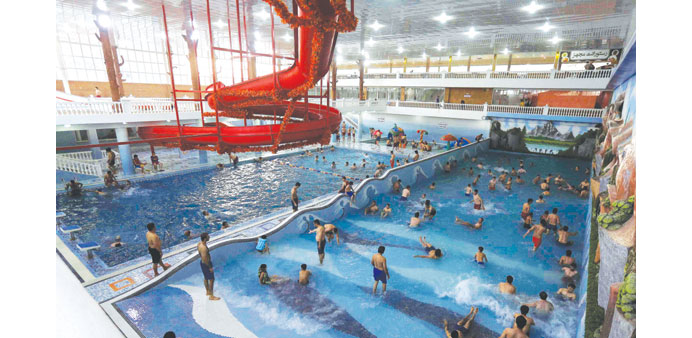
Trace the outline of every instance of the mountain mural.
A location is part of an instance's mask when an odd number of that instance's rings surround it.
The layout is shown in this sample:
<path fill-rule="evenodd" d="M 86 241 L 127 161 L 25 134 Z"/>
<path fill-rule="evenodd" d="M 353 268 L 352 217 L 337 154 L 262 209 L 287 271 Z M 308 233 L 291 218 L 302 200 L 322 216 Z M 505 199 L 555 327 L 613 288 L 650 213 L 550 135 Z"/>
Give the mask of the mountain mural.
<path fill-rule="evenodd" d="M 575 139 L 575 137 L 571 131 L 565 134 L 562 133 L 557 129 L 552 121 L 548 121 L 542 125 L 538 125 L 530 131 L 526 133 L 526 136 L 533 137 L 543 137 L 547 138 L 560 140 L 571 141 Z"/>

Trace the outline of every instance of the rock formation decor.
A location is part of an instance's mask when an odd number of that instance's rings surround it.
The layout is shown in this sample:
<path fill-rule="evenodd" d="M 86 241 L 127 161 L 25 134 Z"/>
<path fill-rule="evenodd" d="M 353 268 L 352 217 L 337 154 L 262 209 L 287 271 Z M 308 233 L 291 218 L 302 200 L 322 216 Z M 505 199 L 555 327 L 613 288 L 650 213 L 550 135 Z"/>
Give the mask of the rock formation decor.
<path fill-rule="evenodd" d="M 608 230 L 615 230 L 619 229 L 632 217 L 635 197 L 632 196 L 626 200 L 610 203 L 606 200 L 610 205 L 610 207 L 604 207 L 610 210 L 606 213 L 600 213 L 597 217 L 597 221 L 600 226 Z"/>
<path fill-rule="evenodd" d="M 495 149 L 519 152 L 536 153 L 590 159 L 593 155 L 593 151 L 599 131 L 598 126 L 591 124 L 567 122 L 520 119 L 497 118 L 492 121 L 490 133 L 491 147 Z"/>

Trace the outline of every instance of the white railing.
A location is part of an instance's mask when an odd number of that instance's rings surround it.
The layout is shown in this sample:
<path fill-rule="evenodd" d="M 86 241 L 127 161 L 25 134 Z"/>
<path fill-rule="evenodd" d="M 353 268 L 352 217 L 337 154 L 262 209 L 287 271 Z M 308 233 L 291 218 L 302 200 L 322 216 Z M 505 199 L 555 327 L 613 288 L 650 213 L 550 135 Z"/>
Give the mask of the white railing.
<path fill-rule="evenodd" d="M 80 152 L 57 153 L 56 156 L 61 156 L 77 160 L 89 160 L 87 161 L 95 160 L 92 155 L 92 151 L 82 151 Z M 103 159 L 107 158 L 106 151 L 104 150 L 99 150 L 101 151 L 101 155 Z M 116 156 L 116 159 L 119 159 L 120 157 L 119 153 L 117 151 L 113 151 Z"/>
<path fill-rule="evenodd" d="M 103 176 L 103 172 L 101 161 L 95 160 L 79 160 L 71 158 L 64 156 L 56 156 L 56 169 L 75 173 L 100 177 Z"/>
<path fill-rule="evenodd" d="M 556 116 L 581 117 L 589 117 L 598 118 L 603 116 L 603 109 L 595 109 L 573 108 L 567 108 L 549 107 L 547 115 Z"/>
<path fill-rule="evenodd" d="M 577 79 L 606 79 L 611 77 L 613 73 L 613 69 L 598 69 L 596 70 L 558 71 L 557 70 L 535 71 L 498 71 L 494 72 L 490 71 L 480 72 L 434 72 L 412 73 L 394 73 L 372 74 L 364 74 L 364 79 Z M 338 75 L 336 79 L 358 79 L 358 75 Z"/>
<path fill-rule="evenodd" d="M 417 108 L 439 109 L 440 109 L 440 104 L 435 102 L 424 102 L 404 101 L 398 101 L 398 107 Z"/>
<path fill-rule="evenodd" d="M 603 109 L 549 107 L 549 106 L 536 107 L 501 105 L 448 103 L 405 101 L 393 101 L 386 101 L 386 107 L 397 107 L 427 109 L 457 110 L 481 112 L 486 113 L 491 112 L 513 114 L 536 115 L 573 117 L 600 118 L 603 113 Z"/>
<path fill-rule="evenodd" d="M 488 105 L 488 111 L 503 113 L 520 114 L 543 115 L 545 108 L 543 107 L 532 107 L 520 106 L 498 105 Z"/>
<path fill-rule="evenodd" d="M 451 110 L 459 110 L 480 111 L 484 111 L 486 105 L 480 104 L 471 104 L 449 103 L 444 103 L 442 109 Z"/>
<path fill-rule="evenodd" d="M 97 101 L 87 102 L 72 102 L 56 101 L 56 115 L 101 115 L 124 114 L 162 114 L 175 112 L 172 100 L 166 99 L 158 100 L 131 100 L 120 102 Z M 200 102 L 183 101 L 178 103 L 178 108 L 180 112 L 200 112 Z"/>

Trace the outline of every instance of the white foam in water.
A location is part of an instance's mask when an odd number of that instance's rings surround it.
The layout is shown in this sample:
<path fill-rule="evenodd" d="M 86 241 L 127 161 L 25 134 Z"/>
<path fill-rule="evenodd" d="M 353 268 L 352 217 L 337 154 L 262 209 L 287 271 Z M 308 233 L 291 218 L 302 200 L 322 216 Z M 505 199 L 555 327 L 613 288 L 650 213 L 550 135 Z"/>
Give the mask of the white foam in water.
<path fill-rule="evenodd" d="M 504 327 L 510 327 L 514 319 L 514 314 L 519 312 L 521 304 L 534 302 L 539 298 L 522 294 L 512 295 L 504 295 L 499 293 L 497 284 L 485 284 L 476 275 L 468 278 L 460 278 L 457 284 L 446 290 L 434 290 L 439 297 L 451 297 L 456 303 L 468 306 L 478 306 L 485 310 L 489 310 L 493 313 L 488 317 L 495 317 L 497 322 Z M 553 292 L 547 291 L 549 295 L 548 300 L 554 304 L 555 308 L 552 314 L 547 316 L 538 314 L 532 309 L 528 315 L 535 320 L 536 324 L 532 331 L 540 330 L 544 337 L 569 338 L 576 329 L 577 321 L 575 304 L 557 300 L 550 296 Z"/>
<path fill-rule="evenodd" d="M 288 246 L 277 246 L 272 248 L 272 256 L 302 264 L 305 263 L 313 268 L 323 270 L 341 278 L 345 278 L 339 271 L 334 260 L 325 259 L 322 265 L 319 265 L 319 258 L 316 249 L 316 242 L 314 251 Z M 327 246 L 336 245 L 333 241 L 330 245 L 328 242 Z"/>
<path fill-rule="evenodd" d="M 241 294 L 234 290 L 225 292 L 223 299 L 228 304 L 233 307 L 247 309 L 258 316 L 267 326 L 271 326 L 292 331 L 300 335 L 308 336 L 328 329 L 328 327 L 312 319 L 303 317 L 290 310 L 282 310 L 278 307 L 281 305 L 270 297 L 250 296 Z M 231 288 L 219 286 L 219 289 L 228 290 Z"/>

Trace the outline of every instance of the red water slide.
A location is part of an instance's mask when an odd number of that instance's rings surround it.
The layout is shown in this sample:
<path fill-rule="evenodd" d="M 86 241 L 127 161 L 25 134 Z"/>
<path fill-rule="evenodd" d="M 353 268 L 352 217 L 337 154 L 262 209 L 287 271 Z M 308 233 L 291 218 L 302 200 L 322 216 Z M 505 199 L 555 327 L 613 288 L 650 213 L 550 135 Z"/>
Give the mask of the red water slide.
<path fill-rule="evenodd" d="M 281 93 L 287 93 L 310 82 L 309 87 L 314 86 L 315 82 L 324 77 L 329 70 L 338 32 L 334 29 L 321 31 L 323 36 L 319 49 L 313 53 L 314 35 L 320 27 L 313 24 L 302 24 L 298 29 L 298 54 L 294 65 L 285 70 L 243 82 L 233 86 L 218 88 L 217 94 L 210 94 L 207 99 L 210 106 L 222 112 L 231 113 L 241 107 L 247 118 L 257 119 L 274 120 L 275 124 L 251 126 L 236 126 L 220 125 L 221 143 L 218 136 L 209 134 L 217 134 L 217 124 L 207 124 L 203 127 L 182 126 L 182 136 L 192 136 L 184 138 L 182 147 L 189 148 L 215 146 L 218 152 L 230 152 L 253 151 L 263 146 L 276 146 L 272 150 L 288 148 L 308 144 L 320 143 L 327 144 L 331 133 L 337 130 L 341 121 L 341 113 L 336 109 L 318 104 L 290 103 L 286 100 L 270 102 L 266 98 L 268 92 L 280 90 Z M 322 18 L 331 18 L 336 21 L 338 16 L 330 0 L 307 0 L 311 8 L 299 8 L 298 18 L 304 20 L 318 15 Z M 178 126 L 152 126 L 138 128 L 139 136 L 143 139 L 179 137 Z M 264 101 L 258 100 L 259 104 L 248 106 L 240 103 L 253 100 L 253 93 L 257 93 L 257 97 L 264 97 Z M 281 117 L 287 112 L 289 105 L 292 105 L 292 113 L 282 129 Z M 310 70 L 316 64 L 314 77 L 310 78 Z M 193 135 L 205 135 L 197 138 Z M 297 96 L 283 98 L 291 99 Z"/>

